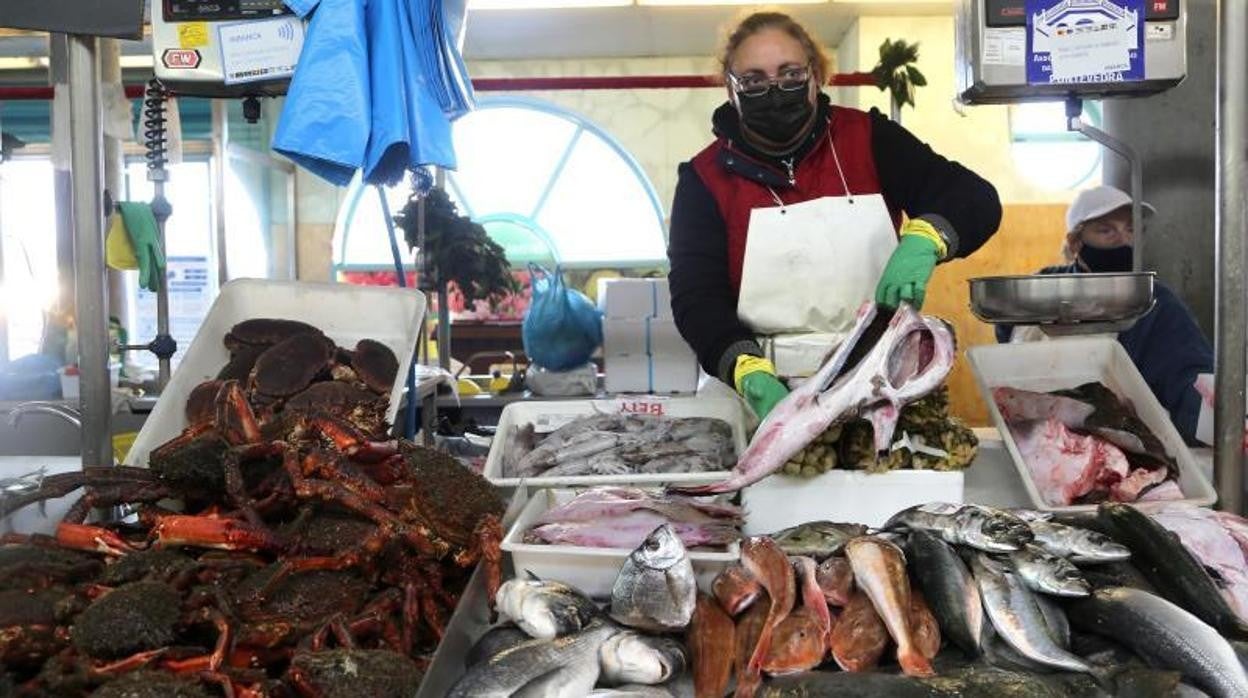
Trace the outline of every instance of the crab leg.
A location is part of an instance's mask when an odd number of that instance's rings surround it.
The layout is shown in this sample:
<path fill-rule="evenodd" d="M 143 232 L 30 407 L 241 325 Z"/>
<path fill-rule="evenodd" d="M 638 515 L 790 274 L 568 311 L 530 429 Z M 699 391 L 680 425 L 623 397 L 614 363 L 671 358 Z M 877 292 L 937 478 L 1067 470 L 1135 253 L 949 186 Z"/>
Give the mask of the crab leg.
<path fill-rule="evenodd" d="M 187 546 L 233 550 L 264 551 L 280 552 L 286 548 L 285 544 L 265 528 L 256 528 L 240 520 L 186 515 L 165 515 L 159 517 L 151 532 L 158 547 Z"/>
<path fill-rule="evenodd" d="M 57 527 L 56 540 L 59 545 L 66 548 L 91 552 L 96 552 L 114 556 L 122 556 L 139 549 L 125 541 L 112 531 L 96 526 L 62 522 Z"/>
<path fill-rule="evenodd" d="M 167 647 L 141 652 L 121 660 L 106 664 L 92 666 L 88 672 L 93 676 L 113 676 L 142 668 L 168 651 Z"/>
<path fill-rule="evenodd" d="M 223 383 L 217 394 L 216 401 L 215 428 L 228 443 L 235 445 L 259 443 L 263 438 L 259 424 L 242 388 L 238 381 L 232 380 Z"/>
<path fill-rule="evenodd" d="M 288 444 L 280 441 L 247 445 L 228 449 L 222 461 L 227 495 L 229 499 L 243 514 L 250 524 L 258 528 L 264 526 L 264 522 L 257 512 L 257 505 L 247 491 L 241 467 L 241 461 L 282 454 L 288 458 L 293 450 Z"/>

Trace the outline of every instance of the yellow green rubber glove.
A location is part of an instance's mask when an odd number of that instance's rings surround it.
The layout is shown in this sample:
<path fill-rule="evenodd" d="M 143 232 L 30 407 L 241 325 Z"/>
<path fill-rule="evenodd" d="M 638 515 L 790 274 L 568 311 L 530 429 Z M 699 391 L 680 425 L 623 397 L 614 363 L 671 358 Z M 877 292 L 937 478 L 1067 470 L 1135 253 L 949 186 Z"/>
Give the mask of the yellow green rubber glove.
<path fill-rule="evenodd" d="M 737 358 L 734 373 L 734 380 L 737 391 L 743 397 L 760 421 L 764 419 L 776 405 L 788 395 L 788 389 L 777 377 L 772 362 L 764 358 L 743 354 Z"/>
<path fill-rule="evenodd" d="M 876 303 L 894 309 L 904 300 L 917 310 L 922 308 L 925 298 L 926 286 L 941 256 L 940 250 L 935 242 L 923 235 L 903 233 L 898 245 L 886 265 L 877 286 L 875 297 Z"/>
<path fill-rule="evenodd" d="M 157 224 L 151 208 L 150 204 L 137 202 L 122 202 L 118 204 L 140 273 L 140 286 L 152 292 L 157 290 L 159 279 L 165 274 L 166 260 L 158 240 Z"/>

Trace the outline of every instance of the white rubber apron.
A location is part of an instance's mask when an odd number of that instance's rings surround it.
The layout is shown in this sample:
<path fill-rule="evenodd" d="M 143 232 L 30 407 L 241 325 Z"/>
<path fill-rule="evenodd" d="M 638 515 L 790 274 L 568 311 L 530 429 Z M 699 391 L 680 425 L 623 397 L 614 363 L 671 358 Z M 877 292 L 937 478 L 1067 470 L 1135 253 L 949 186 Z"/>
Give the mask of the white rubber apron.
<path fill-rule="evenodd" d="M 831 350 L 837 346 L 853 325 L 857 309 L 874 295 L 878 280 L 897 243 L 897 234 L 882 195 L 850 193 L 834 147 L 828 142 L 847 196 L 825 197 L 786 206 L 774 191 L 770 191 L 778 206 L 751 210 L 738 306 L 738 317 L 758 334 L 759 342 L 781 376 L 799 379 L 813 374 Z"/>

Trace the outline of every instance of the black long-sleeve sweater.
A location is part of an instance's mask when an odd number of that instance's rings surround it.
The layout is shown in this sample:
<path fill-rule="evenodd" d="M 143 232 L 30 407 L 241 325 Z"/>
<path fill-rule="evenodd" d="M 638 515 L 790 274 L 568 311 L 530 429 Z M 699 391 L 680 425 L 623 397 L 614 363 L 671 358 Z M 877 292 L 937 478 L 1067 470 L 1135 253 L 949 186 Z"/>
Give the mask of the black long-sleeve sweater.
<path fill-rule="evenodd" d="M 704 370 L 731 385 L 736 358 L 742 354 L 763 355 L 751 331 L 737 316 L 738 295 L 730 280 L 726 225 L 714 197 L 690 162 L 681 163 L 672 207 L 668 249 L 673 314 L 681 334 L 694 349 Z M 966 257 L 983 245 L 998 228 L 1001 217 L 1001 205 L 994 186 L 967 168 L 941 156 L 902 127 L 873 109 L 871 113 L 871 146 L 882 194 L 890 209 L 904 211 L 909 217 L 927 220 L 951 241 L 948 258 Z M 743 140 L 736 110 L 726 102 L 713 115 L 713 132 L 753 159 L 783 170 L 782 159 L 755 151 Z M 822 130 L 817 127 L 790 157 L 798 164 L 819 141 Z M 820 95 L 818 123 L 826 123 L 830 107 L 827 95 Z"/>

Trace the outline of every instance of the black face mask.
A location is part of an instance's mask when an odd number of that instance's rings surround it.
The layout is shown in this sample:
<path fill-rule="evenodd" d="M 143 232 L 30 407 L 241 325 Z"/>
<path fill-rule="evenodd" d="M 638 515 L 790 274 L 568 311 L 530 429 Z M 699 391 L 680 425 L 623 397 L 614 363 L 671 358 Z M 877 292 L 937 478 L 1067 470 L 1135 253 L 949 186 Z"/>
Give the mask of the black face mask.
<path fill-rule="evenodd" d="M 1098 273 L 1129 272 L 1133 270 L 1133 246 L 1125 245 L 1106 249 L 1096 248 L 1085 244 L 1081 249 L 1078 256 L 1090 271 Z"/>
<path fill-rule="evenodd" d="M 793 141 L 810 120 L 814 107 L 808 96 L 808 87 L 793 91 L 783 91 L 773 84 L 764 95 L 750 96 L 738 93 L 738 108 L 742 122 L 747 129 L 777 144 L 787 144 Z"/>

